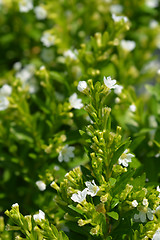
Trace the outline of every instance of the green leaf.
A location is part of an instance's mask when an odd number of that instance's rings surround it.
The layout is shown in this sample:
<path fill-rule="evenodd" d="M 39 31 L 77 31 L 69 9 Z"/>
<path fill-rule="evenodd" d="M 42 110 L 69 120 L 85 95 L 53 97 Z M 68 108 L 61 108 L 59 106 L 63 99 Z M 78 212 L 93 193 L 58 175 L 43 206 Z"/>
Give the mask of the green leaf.
<path fill-rule="evenodd" d="M 119 216 L 117 212 L 111 211 L 113 212 L 107 212 L 107 215 L 116 220 L 120 219 L 119 218 Z"/>
<path fill-rule="evenodd" d="M 159 101 L 160 101 L 160 84 L 156 84 L 155 86 L 149 85 L 147 85 L 145 86 L 149 93 L 153 96 Z"/>
<path fill-rule="evenodd" d="M 155 140 L 153 141 L 158 148 L 160 148 L 160 143 Z"/>
<path fill-rule="evenodd" d="M 110 178 L 109 181 L 111 186 L 114 186 L 116 182 L 116 179 L 114 178 Z"/>
<path fill-rule="evenodd" d="M 134 171 L 130 171 L 132 170 L 130 169 L 129 168 L 127 172 L 122 174 L 118 179 L 116 183 L 115 188 L 114 186 L 112 190 L 113 192 L 113 196 L 120 193 L 123 189 L 124 190 L 125 187 L 128 182 L 129 184 L 129 181 L 134 174 Z"/>
<path fill-rule="evenodd" d="M 60 231 L 59 234 L 58 239 L 56 240 L 69 240 L 69 239 L 64 232 Z"/>
<path fill-rule="evenodd" d="M 58 233 L 59 235 L 57 228 L 53 225 L 51 225 L 52 231 L 56 238 L 57 236 L 58 238 Z"/>
<path fill-rule="evenodd" d="M 145 135 L 143 136 L 139 136 L 133 140 L 133 141 L 130 146 L 130 150 L 133 151 L 135 150 L 146 137 Z"/>
<path fill-rule="evenodd" d="M 117 198 L 113 198 L 111 204 L 111 209 L 112 209 L 118 205 L 119 201 L 119 199 Z"/>
<path fill-rule="evenodd" d="M 146 177 L 146 173 L 144 173 L 140 176 L 139 176 L 130 183 L 132 184 L 134 188 L 138 188 L 139 186 L 143 187 L 145 184 Z"/>
<path fill-rule="evenodd" d="M 90 170 L 85 167 L 81 165 L 80 167 L 81 167 L 82 174 L 84 181 L 87 180 L 93 180 L 93 178 L 91 174 Z"/>
<path fill-rule="evenodd" d="M 81 210 L 77 208 L 72 205 L 68 205 L 68 208 L 72 209 L 73 211 L 78 213 L 82 215 L 84 215 L 84 211 Z"/>

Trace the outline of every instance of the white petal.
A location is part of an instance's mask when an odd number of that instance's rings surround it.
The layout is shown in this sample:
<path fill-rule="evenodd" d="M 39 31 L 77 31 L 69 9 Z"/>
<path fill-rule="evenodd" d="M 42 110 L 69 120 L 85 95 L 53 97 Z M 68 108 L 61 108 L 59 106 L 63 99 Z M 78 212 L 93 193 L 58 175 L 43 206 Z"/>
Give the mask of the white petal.
<path fill-rule="evenodd" d="M 147 216 L 149 220 L 153 220 L 153 214 L 151 209 L 149 208 L 148 207 Z"/>
<path fill-rule="evenodd" d="M 146 213 L 145 213 L 142 211 L 139 212 L 139 217 L 141 221 L 142 222 L 146 222 Z"/>

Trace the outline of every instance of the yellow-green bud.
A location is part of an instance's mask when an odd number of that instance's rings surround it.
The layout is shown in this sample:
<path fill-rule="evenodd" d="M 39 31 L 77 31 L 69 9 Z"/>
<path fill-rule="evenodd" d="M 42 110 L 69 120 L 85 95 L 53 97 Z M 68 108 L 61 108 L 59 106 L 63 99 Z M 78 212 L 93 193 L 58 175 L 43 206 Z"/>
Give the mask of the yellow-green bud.
<path fill-rule="evenodd" d="M 80 227 L 85 225 L 91 223 L 92 220 L 90 219 L 86 220 L 80 219 L 78 220 L 78 224 Z"/>
<path fill-rule="evenodd" d="M 96 227 L 91 229 L 90 234 L 93 235 L 97 235 L 100 227 L 98 224 Z"/>

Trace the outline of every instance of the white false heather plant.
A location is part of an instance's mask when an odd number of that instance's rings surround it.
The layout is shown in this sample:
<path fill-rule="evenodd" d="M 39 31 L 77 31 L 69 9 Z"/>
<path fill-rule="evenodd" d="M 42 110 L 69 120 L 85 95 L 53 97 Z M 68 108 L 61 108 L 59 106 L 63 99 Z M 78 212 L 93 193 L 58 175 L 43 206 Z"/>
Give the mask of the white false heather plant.
<path fill-rule="evenodd" d="M 46 1 L 40 0 L 0 0 L 0 48 L 2 56 L 0 60 L 0 152 L 0 213 L 0 239 L 57 240 L 156 240 L 160 238 L 160 183 L 159 175 L 160 163 L 159 159 L 160 155 L 160 67 L 158 57 L 160 47 L 159 0 L 128 1 L 116 0 L 69 1 L 61 0 Z M 5 210 L 11 206 L 10 210 Z"/>
<path fill-rule="evenodd" d="M 83 228 L 84 225 L 89 225 L 87 232 L 93 236 L 98 236 L 102 239 L 115 239 L 120 239 L 128 232 L 123 228 L 123 233 L 119 235 L 119 229 L 121 229 L 124 223 L 130 219 L 133 226 L 138 226 L 137 224 L 143 224 L 143 227 L 133 230 L 133 239 L 144 239 L 143 236 L 152 236 L 155 234 L 157 225 L 156 222 L 159 218 L 157 214 L 160 201 L 157 189 L 149 190 L 145 185 L 146 175 L 133 177 L 136 172 L 136 168 L 131 167 L 136 165 L 135 156 L 128 151 L 129 141 L 121 141 L 120 128 L 119 126 L 114 134 L 110 127 L 110 108 L 102 105 L 102 99 L 106 98 L 111 93 L 110 89 L 114 89 L 117 81 L 110 78 L 104 78 L 104 84 L 97 82 L 94 87 L 92 79 L 88 80 L 87 84 L 88 92 L 81 91 L 87 95 L 90 101 L 85 108 L 93 122 L 86 127 L 86 131 L 79 131 L 86 141 L 86 149 L 89 157 L 90 165 L 86 167 L 83 166 L 75 168 L 66 174 L 63 182 L 58 186 L 55 182 L 51 186 L 58 192 L 58 196 L 56 200 L 58 205 L 68 207 L 67 213 L 64 218 L 69 221 L 77 221 L 76 227 Z M 151 225 L 155 226 L 153 229 L 152 234 L 147 230 Z M 91 180 L 94 176 L 95 180 Z M 130 229 L 133 227 L 129 225 Z M 104 223 L 104 229 L 102 226 Z"/>

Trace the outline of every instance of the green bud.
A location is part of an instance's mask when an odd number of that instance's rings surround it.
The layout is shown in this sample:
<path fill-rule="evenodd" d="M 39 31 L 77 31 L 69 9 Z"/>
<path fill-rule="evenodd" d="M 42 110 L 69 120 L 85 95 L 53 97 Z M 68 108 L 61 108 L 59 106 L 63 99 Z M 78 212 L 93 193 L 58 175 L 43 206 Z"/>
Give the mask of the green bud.
<path fill-rule="evenodd" d="M 91 229 L 90 232 L 91 235 L 97 235 L 99 231 L 100 227 L 98 224 L 96 227 Z"/>
<path fill-rule="evenodd" d="M 7 224 L 5 229 L 7 230 L 5 231 L 16 231 L 21 230 L 21 227 L 17 226 L 12 226 L 8 224 Z"/>
<path fill-rule="evenodd" d="M 92 79 L 89 79 L 87 82 L 91 90 L 94 90 L 93 82 Z"/>
<path fill-rule="evenodd" d="M 103 203 L 107 202 L 110 197 L 110 195 L 111 194 L 107 193 L 106 194 L 100 197 L 100 201 Z"/>
<path fill-rule="evenodd" d="M 124 189 L 120 195 L 120 200 L 125 200 L 126 199 L 128 194 L 130 193 L 133 188 L 133 186 L 128 184 L 127 184 L 125 189 Z"/>
<path fill-rule="evenodd" d="M 51 187 L 58 191 L 60 190 L 59 186 L 57 185 L 55 181 L 53 181 L 50 185 Z"/>
<path fill-rule="evenodd" d="M 98 145 L 99 145 L 99 142 L 96 136 L 95 136 L 91 139 Z"/>
<path fill-rule="evenodd" d="M 46 147 L 44 151 L 48 154 L 50 154 L 52 150 L 53 146 L 51 143 L 50 145 Z"/>
<path fill-rule="evenodd" d="M 102 34 L 100 33 L 95 33 L 95 37 L 97 45 L 99 48 L 102 46 Z"/>
<path fill-rule="evenodd" d="M 3 232 L 5 227 L 4 220 L 3 216 L 0 216 L 0 232 Z"/>
<path fill-rule="evenodd" d="M 90 219 L 85 220 L 81 219 L 79 219 L 78 222 L 78 224 L 80 227 L 85 225 L 91 223 L 92 220 Z"/>
<path fill-rule="evenodd" d="M 31 215 L 27 215 L 23 217 L 26 219 L 28 227 L 28 229 L 31 233 L 32 229 L 32 216 Z"/>
<path fill-rule="evenodd" d="M 24 238 L 23 238 L 18 235 L 18 236 L 15 237 L 15 240 L 24 240 Z"/>
<path fill-rule="evenodd" d="M 64 219 L 67 221 L 76 221 L 76 218 L 72 216 L 67 213 L 64 215 Z"/>

